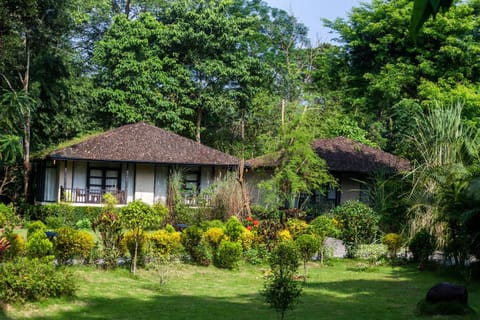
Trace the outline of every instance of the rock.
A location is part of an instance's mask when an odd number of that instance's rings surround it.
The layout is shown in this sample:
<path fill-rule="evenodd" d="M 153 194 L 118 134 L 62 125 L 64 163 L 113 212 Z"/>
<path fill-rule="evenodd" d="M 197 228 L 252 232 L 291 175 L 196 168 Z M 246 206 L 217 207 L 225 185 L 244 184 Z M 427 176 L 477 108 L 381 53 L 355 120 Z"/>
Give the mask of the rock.
<path fill-rule="evenodd" d="M 466 287 L 459 285 L 452 284 L 448 283 L 439 283 L 430 288 L 426 296 L 426 301 L 431 303 L 446 302 L 452 302 L 456 301 L 461 303 L 467 305 L 468 301 L 468 293 Z"/>

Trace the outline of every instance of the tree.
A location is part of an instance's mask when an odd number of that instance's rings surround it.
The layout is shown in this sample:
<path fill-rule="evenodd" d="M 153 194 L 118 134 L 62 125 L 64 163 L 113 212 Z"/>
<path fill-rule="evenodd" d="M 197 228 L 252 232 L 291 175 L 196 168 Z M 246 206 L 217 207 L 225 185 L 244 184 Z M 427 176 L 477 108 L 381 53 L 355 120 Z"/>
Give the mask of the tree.
<path fill-rule="evenodd" d="M 478 36 L 476 32 L 476 13 L 479 0 L 470 0 L 451 7 L 447 12 L 437 14 L 436 19 L 426 21 L 414 44 L 407 31 L 412 10 L 411 2 L 406 0 L 394 1 L 375 1 L 370 4 L 365 3 L 354 9 L 347 20 L 326 21 L 327 25 L 339 32 L 341 46 L 339 52 L 328 51 L 327 59 L 340 66 L 337 71 L 317 75 L 316 81 L 340 78 L 342 80 L 336 94 L 332 98 L 338 99 L 344 110 L 348 113 L 362 119 L 361 126 L 367 128 L 376 123 L 380 124 L 380 133 L 389 140 L 387 144 L 387 151 L 401 152 L 408 156 L 413 150 L 402 150 L 402 146 L 408 145 L 404 139 L 411 127 L 402 125 L 407 118 L 417 110 L 423 111 L 435 107 L 435 101 L 450 103 L 452 96 L 465 101 L 464 112 L 474 125 L 478 125 L 478 84 L 479 79 L 476 67 L 479 63 L 479 56 L 472 53 L 479 49 Z M 323 86 L 319 81 L 318 86 Z"/>
<path fill-rule="evenodd" d="M 264 297 L 266 302 L 280 314 L 280 318 L 283 320 L 288 309 L 292 309 L 299 299 L 302 290 L 294 280 L 293 277 L 298 267 L 299 256 L 297 251 L 293 242 L 282 242 L 274 250 L 271 254 L 269 261 L 272 272 L 271 278 L 267 280 L 261 293 Z"/>
<path fill-rule="evenodd" d="M 279 165 L 275 170 L 273 177 L 269 180 L 263 183 L 262 187 L 272 192 L 275 196 L 276 201 L 280 201 L 279 205 L 288 208 L 293 208 L 295 200 L 303 193 L 310 194 L 316 190 L 322 190 L 324 185 L 329 184 L 335 184 L 335 180 L 328 172 L 325 161 L 319 157 L 313 149 L 311 145 L 313 138 L 312 132 L 303 117 L 298 120 L 292 121 L 285 130 L 281 139 L 277 145 L 277 152 Z"/>
<path fill-rule="evenodd" d="M 427 19 L 431 16 L 435 17 L 438 12 L 443 9 L 447 9 L 453 4 L 453 0 L 415 0 L 410 23 L 410 33 L 414 38 L 417 37 L 419 31 Z"/>
<path fill-rule="evenodd" d="M 307 263 L 311 260 L 315 253 L 317 253 L 321 245 L 320 240 L 316 236 L 309 234 L 301 234 L 295 241 L 298 250 L 303 261 L 304 267 L 304 281 L 306 284 L 307 278 Z"/>
<path fill-rule="evenodd" d="M 140 200 L 136 200 L 131 202 L 120 210 L 119 218 L 122 225 L 133 232 L 133 238 L 135 243 L 134 254 L 132 258 L 132 272 L 135 276 L 136 272 L 137 262 L 138 248 L 144 229 L 158 224 L 161 217 L 156 215 L 154 211 L 149 205 Z"/>

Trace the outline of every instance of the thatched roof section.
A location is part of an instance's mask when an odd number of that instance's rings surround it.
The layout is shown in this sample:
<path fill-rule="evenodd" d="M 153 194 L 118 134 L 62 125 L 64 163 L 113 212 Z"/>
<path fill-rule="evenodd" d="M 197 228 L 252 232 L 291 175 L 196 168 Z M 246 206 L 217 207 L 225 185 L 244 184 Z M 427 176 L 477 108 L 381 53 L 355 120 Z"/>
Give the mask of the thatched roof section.
<path fill-rule="evenodd" d="M 240 163 L 237 158 L 173 133 L 145 123 L 141 122 L 136 124 L 126 125 L 93 137 L 73 145 L 53 151 L 45 157 L 49 159 L 68 160 L 103 161 L 152 163 L 165 164 L 207 165 L 236 166 Z"/>
<path fill-rule="evenodd" d="M 389 153 L 352 140 L 344 137 L 318 139 L 312 142 L 312 146 L 320 157 L 325 160 L 330 171 L 345 172 L 372 173 L 379 170 L 396 171 L 404 171 L 410 169 L 410 163 L 408 160 L 401 158 Z"/>
<path fill-rule="evenodd" d="M 344 137 L 338 137 L 334 138 L 326 138 L 313 141 L 312 146 L 320 157 L 325 160 L 330 171 L 335 172 L 372 173 L 380 170 L 393 171 L 404 171 L 410 169 L 410 162 L 407 160 L 381 150 L 352 140 Z M 251 159 L 246 162 L 253 168 L 267 167 L 274 168 L 280 164 L 280 153 L 274 153 Z"/>

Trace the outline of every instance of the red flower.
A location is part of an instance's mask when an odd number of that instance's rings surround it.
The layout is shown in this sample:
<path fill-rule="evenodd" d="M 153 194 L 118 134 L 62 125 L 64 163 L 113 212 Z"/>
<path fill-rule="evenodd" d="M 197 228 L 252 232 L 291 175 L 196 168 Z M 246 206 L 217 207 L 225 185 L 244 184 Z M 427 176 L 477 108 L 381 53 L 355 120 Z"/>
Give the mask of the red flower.
<path fill-rule="evenodd" d="M 257 226 L 259 222 L 257 221 L 259 220 L 254 220 L 253 223 L 254 226 Z"/>
<path fill-rule="evenodd" d="M 252 226 L 248 225 L 250 226 L 247 226 L 247 228 L 250 232 L 252 228 Z"/>
<path fill-rule="evenodd" d="M 254 219 L 250 216 L 249 216 L 245 219 L 248 221 L 252 221 Z"/>

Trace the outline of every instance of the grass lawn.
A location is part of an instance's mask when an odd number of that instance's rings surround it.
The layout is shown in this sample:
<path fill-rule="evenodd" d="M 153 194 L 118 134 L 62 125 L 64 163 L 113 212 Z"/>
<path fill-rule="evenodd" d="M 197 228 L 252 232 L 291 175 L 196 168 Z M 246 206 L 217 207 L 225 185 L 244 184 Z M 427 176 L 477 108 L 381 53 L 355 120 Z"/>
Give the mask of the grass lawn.
<path fill-rule="evenodd" d="M 0 319 L 201 319 L 278 319 L 275 311 L 264 304 L 259 292 L 263 285 L 263 273 L 265 267 L 242 265 L 239 271 L 232 271 L 186 265 L 172 265 L 166 285 L 160 286 L 158 274 L 141 270 L 135 279 L 125 268 L 107 272 L 90 267 L 74 267 L 75 273 L 78 279 L 79 289 L 76 297 L 69 299 L 55 299 L 19 306 L 9 306 L 0 311 Z M 418 271 L 414 266 L 402 267 L 380 267 L 374 271 L 354 271 L 355 261 L 339 260 L 324 266 L 310 262 L 308 283 L 304 286 L 300 304 L 292 311 L 287 313 L 287 319 L 415 319 L 415 306 L 433 284 L 444 281 L 448 281 L 462 284 L 461 280 L 450 277 L 441 272 Z M 478 311 L 480 307 L 480 283 L 476 282 L 467 283 L 470 305 Z M 455 317 L 433 317 L 439 319 L 477 319 L 477 317 Z"/>

